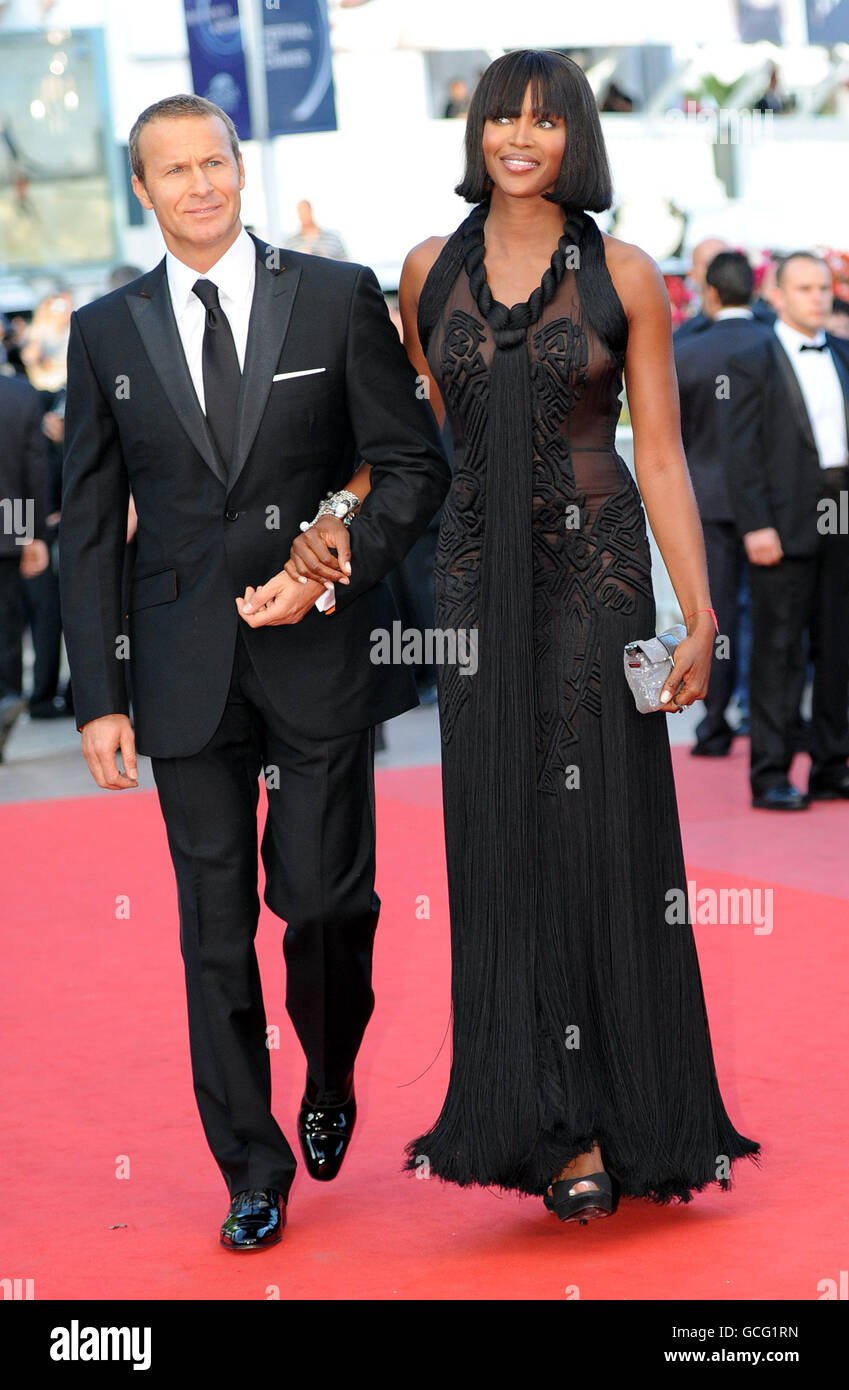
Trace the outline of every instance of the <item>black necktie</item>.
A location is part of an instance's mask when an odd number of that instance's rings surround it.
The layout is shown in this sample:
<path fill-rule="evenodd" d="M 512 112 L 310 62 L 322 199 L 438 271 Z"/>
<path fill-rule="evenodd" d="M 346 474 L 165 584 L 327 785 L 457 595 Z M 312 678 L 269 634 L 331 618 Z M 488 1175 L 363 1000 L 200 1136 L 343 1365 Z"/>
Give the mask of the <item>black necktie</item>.
<path fill-rule="evenodd" d="M 804 344 L 800 346 L 800 351 L 806 351 L 808 350 L 821 352 L 826 350 L 828 345 L 826 341 L 819 344 Z"/>
<path fill-rule="evenodd" d="M 232 331 L 229 322 L 220 305 L 218 287 L 208 279 L 198 279 L 192 289 L 206 308 L 206 320 L 202 350 L 202 369 L 206 417 L 225 466 L 229 469 L 231 464 L 241 373 Z"/>

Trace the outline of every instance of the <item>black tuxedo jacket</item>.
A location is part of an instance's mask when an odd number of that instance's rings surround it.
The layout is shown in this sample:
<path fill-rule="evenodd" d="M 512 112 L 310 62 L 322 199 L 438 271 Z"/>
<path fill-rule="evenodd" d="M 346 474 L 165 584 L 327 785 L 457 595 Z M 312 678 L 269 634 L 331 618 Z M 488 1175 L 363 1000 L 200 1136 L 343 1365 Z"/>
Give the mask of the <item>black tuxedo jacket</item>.
<path fill-rule="evenodd" d="M 682 441 L 700 514 L 704 521 L 731 522 L 733 517 L 726 481 L 726 472 L 723 458 L 726 418 L 730 403 L 716 379 L 728 374 L 730 359 L 760 340 L 770 330 L 757 320 L 736 317 L 708 322 L 702 331 L 683 338 L 673 337 L 673 350 L 680 397 Z"/>
<path fill-rule="evenodd" d="M 731 376 L 727 442 L 724 452 L 727 480 L 735 522 L 741 535 L 770 526 L 778 531 L 785 556 L 801 558 L 815 554 L 819 535 L 817 527 L 821 479 L 818 453 L 805 401 L 790 359 L 773 331 L 729 362 Z M 827 343 L 843 386 L 844 406 L 849 429 L 849 342 L 826 333 Z"/>
<path fill-rule="evenodd" d="M 673 334 L 673 340 L 676 344 L 685 341 L 695 334 L 700 334 L 715 321 L 700 310 L 695 315 L 679 324 Z M 753 299 L 748 306 L 752 311 L 754 319 L 765 326 L 770 327 L 774 324 L 777 316 L 775 312 L 765 301 L 758 299 Z"/>
<path fill-rule="evenodd" d="M 215 731 L 227 699 L 238 623 L 242 624 L 254 665 L 268 693 L 294 729 L 308 736 L 325 737 L 366 728 L 418 703 L 409 667 L 373 664 L 371 630 L 388 627 L 398 614 L 383 576 L 399 562 L 442 502 L 451 479 L 434 419 L 388 315 L 376 277 L 367 267 L 274 249 L 256 238 L 256 278 L 229 480 L 195 393 L 173 313 L 164 258 L 153 271 L 75 312 L 71 319 L 60 554 L 62 606 L 78 728 L 95 717 L 128 710 L 124 661 L 128 636 L 138 751 L 154 757 L 186 756 L 200 750 Z M 326 616 L 313 608 L 295 625 L 250 629 L 237 613 L 235 597 L 281 570 L 302 519 L 311 520 L 324 493 L 345 485 L 362 458 L 372 465 L 370 494 L 351 526 L 351 585 L 337 584 L 337 612 Z M 137 553 L 126 614 L 120 598 L 129 491 L 138 510 Z"/>

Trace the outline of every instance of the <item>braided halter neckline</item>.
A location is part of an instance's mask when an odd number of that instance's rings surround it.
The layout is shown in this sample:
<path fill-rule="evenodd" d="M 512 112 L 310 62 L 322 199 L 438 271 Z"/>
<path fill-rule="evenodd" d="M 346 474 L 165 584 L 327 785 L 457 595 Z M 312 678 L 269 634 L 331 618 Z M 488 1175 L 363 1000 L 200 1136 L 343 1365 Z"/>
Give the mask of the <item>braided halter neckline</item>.
<path fill-rule="evenodd" d="M 487 280 L 484 260 L 485 252 L 484 226 L 490 205 L 486 202 L 478 205 L 466 220 L 463 241 L 463 258 L 472 294 L 482 315 L 493 331 L 495 346 L 503 348 L 515 347 L 525 339 L 526 330 L 539 319 L 545 306 L 551 301 L 565 273 L 567 254 L 576 246 L 580 257 L 583 228 L 583 214 L 577 211 L 567 212 L 562 234 L 540 283 L 527 300 L 509 307 L 494 298 Z"/>

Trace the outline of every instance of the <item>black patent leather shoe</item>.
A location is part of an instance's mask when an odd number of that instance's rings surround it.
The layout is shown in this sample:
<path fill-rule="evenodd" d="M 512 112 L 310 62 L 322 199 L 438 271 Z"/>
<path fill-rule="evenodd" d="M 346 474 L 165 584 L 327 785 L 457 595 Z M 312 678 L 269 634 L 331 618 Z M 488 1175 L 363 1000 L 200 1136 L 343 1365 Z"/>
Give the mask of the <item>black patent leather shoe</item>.
<path fill-rule="evenodd" d="M 356 1105 L 352 1071 L 337 1091 L 320 1093 L 308 1074 L 305 1093 L 299 1111 L 297 1128 L 305 1164 L 310 1176 L 319 1181 L 331 1181 L 338 1175 L 348 1148 L 356 1120 Z"/>
<path fill-rule="evenodd" d="M 785 811 L 794 811 L 807 808 L 809 804 L 809 797 L 788 783 L 784 785 L 767 788 L 762 794 L 752 796 L 752 808 Z"/>
<path fill-rule="evenodd" d="M 229 1213 L 221 1228 L 220 1241 L 226 1248 L 239 1251 L 263 1249 L 280 1242 L 286 1221 L 286 1204 L 278 1192 L 272 1189 L 242 1191 L 234 1195 L 231 1201 Z"/>
<path fill-rule="evenodd" d="M 835 778 L 826 782 L 816 782 L 812 780 L 809 784 L 808 795 L 811 800 L 828 800 L 849 799 L 849 769 L 844 773 L 840 774 Z"/>

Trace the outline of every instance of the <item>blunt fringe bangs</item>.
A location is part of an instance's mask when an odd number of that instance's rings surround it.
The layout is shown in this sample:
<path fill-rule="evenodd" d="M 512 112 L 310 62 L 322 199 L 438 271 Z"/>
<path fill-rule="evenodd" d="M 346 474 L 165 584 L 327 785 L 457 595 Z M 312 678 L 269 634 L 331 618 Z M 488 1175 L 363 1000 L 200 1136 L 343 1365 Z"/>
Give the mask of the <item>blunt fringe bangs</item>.
<path fill-rule="evenodd" d="M 483 73 L 473 95 L 467 117 L 465 137 L 465 173 L 455 192 L 471 204 L 486 201 L 492 188 L 483 158 L 482 141 L 486 119 L 501 116 L 517 116 L 521 110 L 526 89 L 530 86 L 535 117 L 561 117 L 566 123 L 567 141 L 559 176 L 553 190 L 542 197 L 568 208 L 598 212 L 611 207 L 613 193 L 610 169 L 594 92 L 580 67 L 567 56 L 547 50 L 517 50 L 495 60 Z"/>

